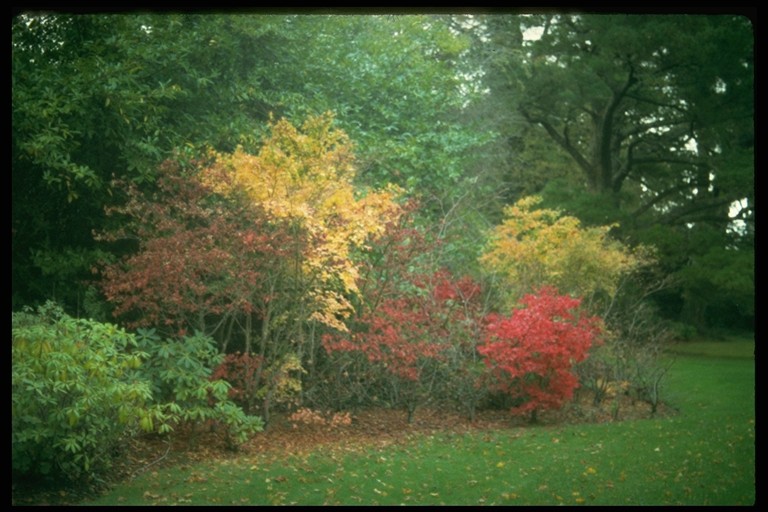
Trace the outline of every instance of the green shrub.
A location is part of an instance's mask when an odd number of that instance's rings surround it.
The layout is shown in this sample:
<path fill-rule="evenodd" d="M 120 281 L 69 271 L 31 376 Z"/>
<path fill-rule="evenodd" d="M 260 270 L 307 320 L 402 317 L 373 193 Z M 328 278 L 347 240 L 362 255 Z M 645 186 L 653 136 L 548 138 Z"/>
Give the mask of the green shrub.
<path fill-rule="evenodd" d="M 97 480 L 109 467 L 122 441 L 139 430 L 168 433 L 180 422 L 217 422 L 226 426 L 227 440 L 233 448 L 245 441 L 249 435 L 262 429 L 263 423 L 259 417 L 248 416 L 227 398 L 229 386 L 225 381 L 209 379 L 213 367 L 221 361 L 211 338 L 201 335 L 187 336 L 181 341 L 160 340 L 152 331 L 143 331 L 138 337 L 110 324 L 68 317 L 56 304 L 48 303 L 34 312 L 30 309 L 12 315 L 12 465 L 14 476 L 45 476 Z"/>
<path fill-rule="evenodd" d="M 138 377 L 137 370 L 146 354 L 129 350 L 137 345 L 134 336 L 113 325 L 68 317 L 56 304 L 48 303 L 35 313 L 30 310 L 12 314 L 12 466 L 14 475 L 44 475 L 91 479 L 110 466 L 114 450 L 126 433 L 140 424 L 152 424 L 145 405 L 152 399 L 149 385 Z"/>
<path fill-rule="evenodd" d="M 171 431 L 174 424 L 181 423 L 199 424 L 213 422 L 224 425 L 228 443 L 233 449 L 247 440 L 248 436 L 263 429 L 263 423 L 260 417 L 246 415 L 243 410 L 229 399 L 230 384 L 224 380 L 212 378 L 213 370 L 222 363 L 224 356 L 217 351 L 216 344 L 212 338 L 200 333 L 185 336 L 180 340 L 163 339 L 152 329 L 139 329 L 137 335 L 138 347 L 150 356 L 140 371 L 144 378 L 151 382 L 154 402 L 152 419 L 160 421 L 156 428 L 162 433 Z"/>

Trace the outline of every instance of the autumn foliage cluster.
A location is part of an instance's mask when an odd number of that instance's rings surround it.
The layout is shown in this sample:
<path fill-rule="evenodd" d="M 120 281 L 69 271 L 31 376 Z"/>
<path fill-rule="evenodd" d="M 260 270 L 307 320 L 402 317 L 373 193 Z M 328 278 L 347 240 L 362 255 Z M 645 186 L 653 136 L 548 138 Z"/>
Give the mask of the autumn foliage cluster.
<path fill-rule="evenodd" d="M 119 319 L 131 327 L 155 327 L 180 340 L 191 330 L 214 339 L 224 359 L 212 375 L 230 383 L 229 398 L 267 421 L 274 410 L 305 411 L 298 421 L 314 410 L 341 410 L 370 405 L 406 408 L 410 417 L 424 404 L 459 406 L 470 416 L 502 394 L 511 412 L 535 417 L 538 411 L 562 407 L 580 384 L 575 369 L 602 338 L 602 322 L 582 307 L 580 296 L 613 295 L 618 274 L 638 263 L 637 257 L 606 238 L 607 229 L 582 230 L 577 221 L 550 210 L 535 210 L 536 198 L 526 200 L 507 210 L 508 219 L 494 232 L 474 277 L 449 271 L 436 257 L 441 241 L 418 221 L 418 202 L 406 198 L 400 188 L 364 189 L 357 186 L 353 147 L 344 133 L 334 127 L 332 115 L 313 117 L 297 128 L 284 119 L 271 123 L 271 132 L 256 155 L 239 148 L 228 154 L 213 153 L 167 162 L 152 194 L 122 183 L 126 201 L 111 213 L 122 218 L 121 229 L 99 234 L 104 241 L 136 240 L 139 247 L 100 269 L 104 294 Z M 604 263 L 617 270 L 615 275 L 599 272 Z"/>
<path fill-rule="evenodd" d="M 496 384 L 503 390 L 519 398 L 520 404 L 513 409 L 520 412 L 559 408 L 572 397 L 574 389 L 578 386 L 578 379 L 574 372 L 574 365 L 586 359 L 600 329 L 597 317 L 578 315 L 579 300 L 558 294 L 553 288 L 542 288 L 538 294 L 525 296 L 522 301 L 523 306 L 510 317 L 489 315 L 486 338 L 478 350 L 499 377 Z"/>

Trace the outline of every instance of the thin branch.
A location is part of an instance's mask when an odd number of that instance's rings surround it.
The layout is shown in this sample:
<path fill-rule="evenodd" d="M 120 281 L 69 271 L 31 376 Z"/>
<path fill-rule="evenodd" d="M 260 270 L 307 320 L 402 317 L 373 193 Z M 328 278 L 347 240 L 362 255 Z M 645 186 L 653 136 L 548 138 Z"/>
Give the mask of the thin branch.
<path fill-rule="evenodd" d="M 627 94 L 626 97 L 637 101 L 641 103 L 645 103 L 661 107 L 670 108 L 686 114 L 689 112 L 683 107 L 677 105 L 666 103 L 648 98 L 644 98 L 638 95 L 632 94 Z"/>
<path fill-rule="evenodd" d="M 167 457 L 171 447 L 172 442 L 170 436 L 168 438 L 167 447 L 164 454 L 161 457 L 139 469 L 133 473 L 132 478 L 134 478 L 145 471 L 150 467 L 158 463 Z"/>
<path fill-rule="evenodd" d="M 591 177 L 593 173 L 593 167 L 588 161 L 570 142 L 567 138 L 561 134 L 546 120 L 542 118 L 533 116 L 528 112 L 523 109 L 521 112 L 524 117 L 532 124 L 539 124 L 545 129 L 552 139 L 556 142 L 571 155 L 580 167 Z"/>
<path fill-rule="evenodd" d="M 693 188 L 696 184 L 688 183 L 684 183 L 661 192 L 652 199 L 634 211 L 631 215 L 632 218 L 638 218 L 657 204 L 664 200 L 671 195 L 687 189 Z"/>
<path fill-rule="evenodd" d="M 638 164 L 648 164 L 663 163 L 681 165 L 689 165 L 705 169 L 710 167 L 708 164 L 691 160 L 686 159 L 666 158 L 635 158 L 633 163 Z"/>
<path fill-rule="evenodd" d="M 711 203 L 695 204 L 686 208 L 682 208 L 680 211 L 665 215 L 661 222 L 668 225 L 677 223 L 683 218 L 694 213 L 717 208 L 729 205 L 732 201 L 731 198 Z M 725 220 L 721 217 L 707 216 L 694 218 L 687 220 L 690 222 L 699 221 L 720 221 Z"/>
<path fill-rule="evenodd" d="M 663 127 L 670 127 L 688 123 L 691 122 L 687 119 L 672 120 L 666 119 L 662 119 L 655 122 L 641 124 L 635 129 L 622 134 L 622 139 L 643 134 L 654 128 Z"/>

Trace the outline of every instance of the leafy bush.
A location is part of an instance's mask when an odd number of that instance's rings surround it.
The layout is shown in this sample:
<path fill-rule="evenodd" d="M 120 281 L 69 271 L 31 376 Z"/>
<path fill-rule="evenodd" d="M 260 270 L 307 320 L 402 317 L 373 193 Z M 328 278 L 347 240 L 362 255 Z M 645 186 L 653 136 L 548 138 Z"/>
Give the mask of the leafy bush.
<path fill-rule="evenodd" d="M 561 292 L 583 297 L 587 300 L 602 296 L 614 297 L 622 277 L 652 261 L 652 250 L 643 246 L 631 249 L 610 237 L 609 233 L 616 225 L 584 227 L 577 217 L 565 215 L 561 211 L 538 207 L 543 199 L 539 196 L 529 196 L 504 209 L 505 218 L 502 224 L 495 227 L 488 245 L 480 260 L 482 265 L 491 273 L 498 274 L 508 290 L 511 305 L 523 295 L 545 285 L 555 287 Z"/>
<path fill-rule="evenodd" d="M 258 403 L 265 421 L 269 421 L 269 413 L 271 405 L 290 406 L 298 403 L 302 390 L 301 374 L 306 373 L 297 355 L 292 353 L 288 353 L 270 364 L 265 364 L 264 358 L 258 355 L 237 352 L 232 354 L 227 354 L 222 363 L 217 366 L 213 372 L 211 380 L 220 379 L 231 385 L 228 392 L 229 398 L 247 412 L 252 412 Z"/>
<path fill-rule="evenodd" d="M 456 397 L 472 416 L 477 400 L 476 394 L 467 393 L 467 388 L 475 388 L 476 375 L 470 371 L 474 346 L 470 341 L 477 333 L 481 320 L 479 313 L 480 286 L 468 277 L 456 279 L 445 270 L 428 275 L 412 274 L 411 289 L 392 298 L 388 297 L 379 301 L 376 308 L 358 317 L 356 329 L 352 332 L 328 334 L 323 337 L 323 344 L 329 354 L 336 352 L 361 352 L 386 380 L 393 393 L 394 402 L 406 408 L 410 422 L 417 407 L 430 402 L 442 393 Z M 442 376 L 454 383 L 443 385 Z"/>
<path fill-rule="evenodd" d="M 537 411 L 558 408 L 572 398 L 573 392 L 579 384 L 574 368 L 574 364 L 586 360 L 590 348 L 600 334 L 601 328 L 599 318 L 579 314 L 580 300 L 559 294 L 552 288 L 544 287 L 537 293 L 524 296 L 521 302 L 525 307 L 514 311 L 510 317 L 488 315 L 487 337 L 477 351 L 485 358 L 486 363 L 499 378 L 499 388 L 518 400 L 519 404 L 511 410 L 516 413 L 530 412 L 532 421 L 536 420 Z"/>
<path fill-rule="evenodd" d="M 230 384 L 220 379 L 212 379 L 213 369 L 222 363 L 224 356 L 217 351 L 215 340 L 200 333 L 185 336 L 180 340 L 161 339 L 153 329 L 139 329 L 137 339 L 139 348 L 149 355 L 148 361 L 141 369 L 142 376 L 152 383 L 154 405 L 152 418 L 161 422 L 157 429 L 161 432 L 170 432 L 176 423 L 200 423 L 217 422 L 226 426 L 227 443 L 233 448 L 244 442 L 251 434 L 262 430 L 263 423 L 260 417 L 246 415 L 243 410 L 229 399 Z"/>
<path fill-rule="evenodd" d="M 150 416 L 146 406 L 152 397 L 149 385 L 138 377 L 137 371 L 146 355 L 134 350 L 136 343 L 134 336 L 113 325 L 69 317 L 56 305 L 48 303 L 35 313 L 30 310 L 12 314 L 12 467 L 15 475 L 40 475 L 61 476 L 73 479 L 98 477 L 99 473 L 110 466 L 113 452 L 124 436 L 139 424 L 148 425 Z"/>

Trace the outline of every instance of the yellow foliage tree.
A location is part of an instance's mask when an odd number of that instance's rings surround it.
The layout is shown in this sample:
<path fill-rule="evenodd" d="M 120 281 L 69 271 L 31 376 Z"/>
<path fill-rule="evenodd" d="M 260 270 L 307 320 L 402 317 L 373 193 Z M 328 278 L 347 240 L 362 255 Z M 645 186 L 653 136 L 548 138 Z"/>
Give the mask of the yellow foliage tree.
<path fill-rule="evenodd" d="M 584 228 L 576 217 L 562 215 L 558 210 L 535 207 L 543 200 L 538 196 L 528 196 L 506 208 L 504 222 L 493 230 L 490 241 L 481 258 L 481 263 L 486 270 L 500 275 L 513 303 L 524 294 L 546 285 L 557 287 L 560 292 L 582 297 L 590 297 L 600 293 L 613 297 L 617 290 L 621 277 L 650 262 L 652 258 L 650 249 L 643 247 L 632 250 L 607 235 L 613 225 Z"/>
<path fill-rule="evenodd" d="M 353 183 L 356 174 L 352 143 L 344 132 L 333 128 L 333 114 L 326 114 L 308 118 L 300 129 L 284 119 L 270 123 L 270 133 L 257 155 L 248 154 L 239 147 L 231 154 L 215 154 L 214 164 L 205 172 L 205 179 L 216 191 L 229 195 L 243 194 L 277 220 L 297 221 L 313 240 L 305 254 L 300 255 L 301 270 L 309 283 L 306 291 L 316 306 L 310 317 L 336 329 L 347 330 L 342 320 L 353 311 L 347 296 L 357 293 L 358 268 L 351 256 L 354 249 L 364 247 L 367 241 L 384 233 L 386 222 L 397 219 L 402 212 L 396 200 L 401 191 L 394 186 L 364 194 L 356 193 Z"/>

